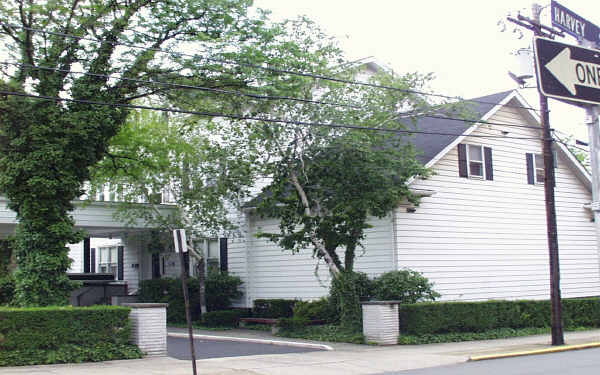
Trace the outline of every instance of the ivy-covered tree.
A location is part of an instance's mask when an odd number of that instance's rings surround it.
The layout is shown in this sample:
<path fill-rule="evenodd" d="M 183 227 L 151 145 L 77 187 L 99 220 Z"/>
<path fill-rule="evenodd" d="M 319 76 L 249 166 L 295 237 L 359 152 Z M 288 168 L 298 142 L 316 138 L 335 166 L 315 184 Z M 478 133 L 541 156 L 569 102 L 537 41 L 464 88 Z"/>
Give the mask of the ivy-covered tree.
<path fill-rule="evenodd" d="M 233 89 L 267 93 L 271 95 L 286 94 L 299 87 L 304 78 L 280 74 L 270 79 L 271 85 L 263 85 L 264 77 L 272 72 L 253 68 L 258 65 L 319 72 L 329 62 L 327 40 L 311 39 L 310 26 L 305 20 L 297 21 L 307 26 L 290 33 L 285 25 L 269 23 L 263 11 L 250 8 L 252 0 L 110 0 L 75 0 L 37 1 L 7 0 L 0 4 L 1 54 L 12 57 L 12 64 L 1 69 L 3 83 L 0 92 L 0 192 L 10 200 L 9 207 L 16 212 L 19 223 L 16 230 L 15 247 L 17 262 L 15 302 L 20 305 L 66 304 L 72 286 L 65 273 L 70 264 L 66 244 L 79 241 L 83 235 L 74 229 L 72 200 L 81 196 L 83 183 L 90 178 L 89 168 L 105 157 L 110 140 L 119 131 L 130 111 L 124 106 L 141 97 L 156 96 L 165 99 L 181 98 L 182 89 L 150 81 L 202 86 L 206 89 L 187 96 L 198 111 L 203 109 L 204 98 L 216 98 L 224 95 L 213 90 Z M 248 110 L 247 97 L 226 95 L 226 101 L 207 100 L 208 108 L 237 113 Z M 223 63 L 225 60 L 243 63 Z"/>

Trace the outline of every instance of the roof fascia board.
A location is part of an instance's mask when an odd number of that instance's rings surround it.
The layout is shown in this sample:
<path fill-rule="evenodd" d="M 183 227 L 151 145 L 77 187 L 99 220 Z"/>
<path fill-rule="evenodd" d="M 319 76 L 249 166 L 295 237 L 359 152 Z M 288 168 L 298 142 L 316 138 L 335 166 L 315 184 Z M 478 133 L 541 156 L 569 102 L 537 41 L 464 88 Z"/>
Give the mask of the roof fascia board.
<path fill-rule="evenodd" d="M 568 148 L 568 147 L 558 142 L 554 142 L 554 143 L 562 153 L 569 161 L 574 168 L 577 174 L 579 174 L 583 179 L 583 183 L 591 193 L 592 187 L 592 179 L 590 174 L 581 164 L 576 158 L 572 152 Z"/>

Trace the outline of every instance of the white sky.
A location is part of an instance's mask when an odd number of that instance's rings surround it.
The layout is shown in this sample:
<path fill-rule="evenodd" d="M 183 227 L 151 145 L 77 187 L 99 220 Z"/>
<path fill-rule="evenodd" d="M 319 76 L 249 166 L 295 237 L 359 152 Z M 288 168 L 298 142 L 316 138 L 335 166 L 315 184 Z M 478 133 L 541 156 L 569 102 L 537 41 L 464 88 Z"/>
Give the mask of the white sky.
<path fill-rule="evenodd" d="M 434 91 L 443 94 L 471 98 L 515 88 L 516 84 L 508 77 L 507 72 L 515 61 L 511 53 L 522 47 L 530 45 L 532 36 L 530 31 L 523 29 L 523 38 L 519 40 L 513 30 L 516 26 L 506 21 L 506 31 L 502 33 L 497 23 L 510 12 L 514 15 L 520 10 L 523 15 L 530 16 L 532 0 L 374 0 L 367 1 L 349 0 L 255 0 L 256 6 L 271 10 L 273 19 L 293 18 L 302 13 L 315 21 L 329 34 L 338 38 L 348 57 L 354 59 L 372 56 L 400 73 L 418 71 L 422 73 L 433 72 L 436 78 L 429 87 Z M 583 123 L 585 110 L 550 99 L 551 126 L 587 142 L 587 128 Z M 600 0 L 562 0 L 558 2 L 593 23 L 600 26 Z M 531 106 L 538 108 L 537 89 L 520 90 Z M 542 11 L 542 22 L 549 26 L 550 6 Z M 562 42 L 576 44 L 575 40 L 570 37 L 556 39 Z M 542 5 L 550 5 L 550 0 L 537 0 Z"/>

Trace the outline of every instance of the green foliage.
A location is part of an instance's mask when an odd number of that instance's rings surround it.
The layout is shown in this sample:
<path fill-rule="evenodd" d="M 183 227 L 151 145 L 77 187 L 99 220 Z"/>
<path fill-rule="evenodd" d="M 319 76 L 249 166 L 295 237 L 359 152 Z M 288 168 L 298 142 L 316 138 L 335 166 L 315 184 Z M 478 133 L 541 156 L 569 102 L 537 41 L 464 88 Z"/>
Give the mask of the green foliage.
<path fill-rule="evenodd" d="M 13 245 L 12 238 L 8 238 L 6 239 L 0 239 L 0 278 L 7 275 L 11 272 L 11 265 L 13 258 Z"/>
<path fill-rule="evenodd" d="M 520 328 L 516 329 L 512 328 L 500 328 L 492 329 L 481 332 L 457 332 L 437 334 L 407 335 L 401 334 L 398 338 L 398 344 L 403 345 L 417 345 L 437 343 L 455 342 L 479 340 L 487 340 L 543 334 L 550 332 L 549 328 L 544 327 L 540 328 Z"/>
<path fill-rule="evenodd" d="M 293 312 L 293 317 L 309 320 L 323 320 L 328 323 L 333 323 L 338 321 L 339 317 L 338 311 L 333 303 L 326 297 L 313 301 L 299 301 L 294 305 Z"/>
<path fill-rule="evenodd" d="M 373 284 L 366 274 L 361 272 L 342 272 L 333 278 L 330 291 L 330 299 L 332 304 L 338 313 L 340 324 L 346 329 L 360 331 L 362 326 L 362 312 L 360 304 L 360 300 L 368 300 L 372 294 L 373 290 Z"/>
<path fill-rule="evenodd" d="M 209 327 L 238 327 L 240 318 L 249 316 L 249 312 L 246 310 L 238 309 L 233 310 L 226 310 L 214 311 L 208 312 L 202 315 L 202 324 Z"/>
<path fill-rule="evenodd" d="M 212 271 L 208 273 L 206 280 L 206 297 L 207 307 L 209 311 L 218 310 L 224 310 L 231 307 L 232 300 L 240 298 L 243 294 L 239 288 L 240 288 L 243 283 L 241 279 L 237 276 L 230 275 L 226 272 L 216 271 Z"/>
<path fill-rule="evenodd" d="M 493 329 L 502 328 L 510 328 L 514 329 L 550 327 L 550 301 L 502 301 L 425 303 L 401 305 L 399 313 L 400 325 L 400 332 L 415 335 L 470 332 L 482 332 Z M 600 327 L 600 298 L 587 298 L 585 299 L 573 299 L 563 300 L 563 324 L 568 328 L 586 326 Z"/>
<path fill-rule="evenodd" d="M 121 307 L 107 306 L 97 306 L 86 308 L 60 307 L 30 308 L 0 308 L 0 366 L 15 365 L 42 364 L 108 360 L 113 359 L 140 358 L 141 354 L 137 348 L 128 344 L 130 336 L 129 314 L 130 309 Z"/>
<path fill-rule="evenodd" d="M 182 285 L 180 279 L 162 278 L 163 279 L 143 280 L 140 284 L 140 288 L 138 292 L 140 302 L 157 302 L 168 303 L 167 312 L 167 322 L 185 322 L 186 320 Z M 208 308 L 210 311 L 231 307 L 231 300 L 241 297 L 241 293 L 238 288 L 243 283 L 239 277 L 229 275 L 226 273 L 217 272 L 209 274 L 206 281 L 206 285 Z M 199 285 L 197 278 L 188 278 L 188 288 L 190 299 L 190 308 L 193 321 L 200 320 Z"/>
<path fill-rule="evenodd" d="M 298 338 L 317 341 L 340 342 L 359 344 L 364 344 L 364 337 L 361 332 L 346 329 L 338 325 L 328 324 L 330 325 L 320 325 L 299 327 L 294 329 L 282 329 L 276 335 L 289 338 Z"/>
<path fill-rule="evenodd" d="M 209 112 L 223 111 L 233 115 L 255 111 L 266 113 L 270 104 L 262 104 L 248 95 L 224 95 L 218 91 L 201 93 L 142 83 L 134 80 L 168 82 L 245 91 L 250 94 L 295 95 L 307 78 L 292 77 L 230 64 L 216 64 L 207 57 L 321 73 L 336 50 L 326 38 L 313 38 L 313 25 L 307 20 L 279 24 L 268 20 L 265 12 L 259 9 L 248 11 L 253 2 L 246 0 L 190 0 L 117 2 L 113 1 L 75 2 L 64 0 L 25 3 L 17 0 L 5 0 L 0 7 L 0 18 L 6 27 L 0 38 L 0 53 L 24 65 L 0 71 L 0 85 L 3 91 L 23 93 L 27 95 L 68 98 L 74 101 L 64 102 L 6 95 L 0 98 L 0 193 L 10 199 L 9 208 L 17 213 L 18 225 L 15 248 L 18 265 L 15 300 L 20 305 L 66 304 L 72 287 L 64 272 L 69 268 L 66 244 L 80 241 L 83 236 L 74 229 L 72 200 L 81 197 L 84 182 L 91 180 L 90 168 L 106 157 L 115 165 L 115 176 L 138 170 L 125 162 L 140 155 L 110 151 L 109 143 L 126 121 L 131 110 L 119 106 L 91 105 L 84 101 L 127 104 L 145 98 L 167 102 L 175 108 Z M 181 50 L 192 47 L 200 52 L 192 55 L 158 53 L 157 49 Z M 120 48 L 124 42 L 151 49 Z M 51 33 L 24 31 L 21 27 L 44 30 Z M 210 116 L 205 116 L 206 131 L 211 131 Z M 57 33 L 74 34 L 83 38 L 65 38 Z M 189 118 L 188 125 L 195 128 L 198 118 Z M 75 65 L 82 74 L 68 74 Z M 238 137 L 239 133 L 229 132 L 230 138 Z"/>
<path fill-rule="evenodd" d="M 383 301 L 388 300 L 392 300 L 399 301 L 403 304 L 408 304 L 427 301 L 433 301 L 441 295 L 433 290 L 433 284 L 428 279 L 418 272 L 410 270 L 398 270 L 396 271 L 390 271 L 385 273 L 373 280 L 374 287 L 373 290 L 373 297 L 377 300 Z"/>
<path fill-rule="evenodd" d="M 252 313 L 253 317 L 266 318 L 289 318 L 293 316 L 293 309 L 298 300 L 276 299 L 257 299 L 253 301 L 253 306 Z"/>
<path fill-rule="evenodd" d="M 310 321 L 308 319 L 301 317 L 297 317 L 295 316 L 291 318 L 280 318 L 277 323 L 277 326 L 282 330 L 299 330 L 309 325 Z"/>
<path fill-rule="evenodd" d="M 12 275 L 7 275 L 3 276 L 0 276 L 0 305 L 8 305 L 12 301 L 14 294 L 15 283 Z"/>

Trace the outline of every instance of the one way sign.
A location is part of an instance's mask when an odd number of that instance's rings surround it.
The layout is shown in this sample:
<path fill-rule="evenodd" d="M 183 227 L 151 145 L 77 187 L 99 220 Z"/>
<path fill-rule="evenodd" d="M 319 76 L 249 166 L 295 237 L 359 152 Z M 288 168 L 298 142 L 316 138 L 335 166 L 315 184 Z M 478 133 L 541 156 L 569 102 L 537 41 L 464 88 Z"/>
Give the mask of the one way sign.
<path fill-rule="evenodd" d="M 594 104 L 600 104 L 600 50 L 583 48 L 556 42 L 550 39 L 535 37 L 535 44 L 536 66 L 538 77 L 538 83 L 540 91 L 547 96 L 559 99 Z"/>

